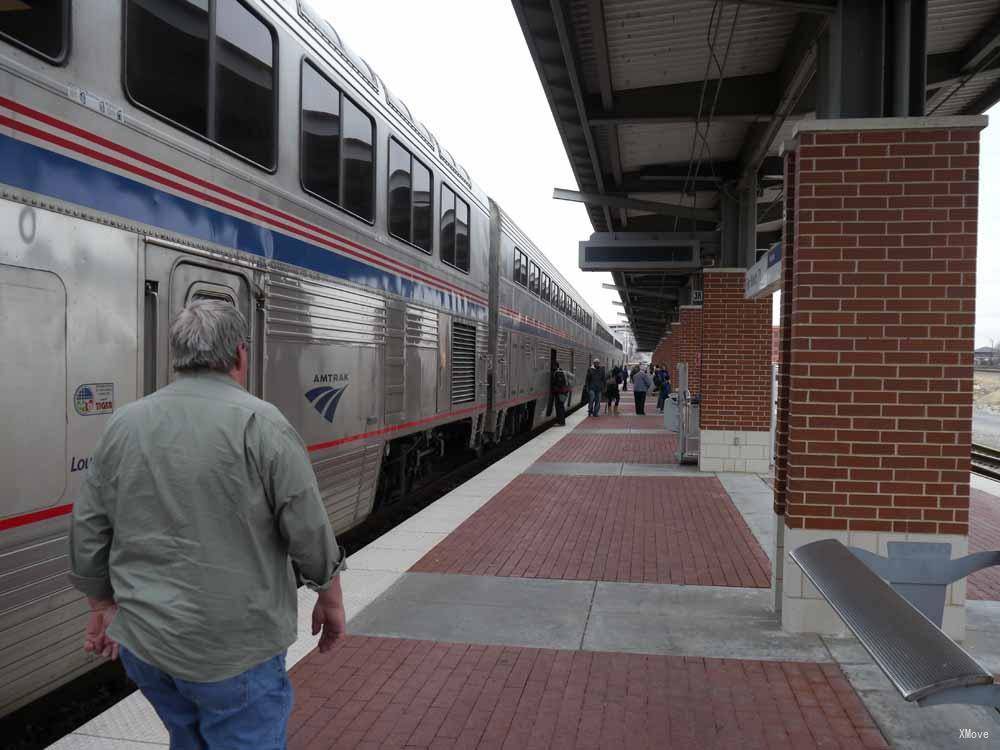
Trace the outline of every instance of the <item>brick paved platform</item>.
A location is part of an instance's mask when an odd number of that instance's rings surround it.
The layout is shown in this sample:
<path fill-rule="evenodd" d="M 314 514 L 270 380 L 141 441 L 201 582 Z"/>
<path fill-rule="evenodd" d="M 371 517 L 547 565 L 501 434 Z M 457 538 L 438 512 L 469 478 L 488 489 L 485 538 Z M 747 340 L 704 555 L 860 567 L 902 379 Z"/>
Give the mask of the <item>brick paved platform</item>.
<path fill-rule="evenodd" d="M 970 521 L 969 552 L 1000 550 L 1000 497 L 977 489 L 971 489 L 970 506 Z M 971 574 L 967 581 L 967 599 L 1000 600 L 1000 567 L 994 567 Z"/>
<path fill-rule="evenodd" d="M 603 415 L 596 418 L 590 417 L 579 423 L 574 429 L 574 433 L 596 429 L 664 429 L 664 420 L 662 415 L 653 415 L 639 416 L 632 414 L 620 414 L 616 416 Z"/>
<path fill-rule="evenodd" d="M 695 584 L 725 586 L 770 587 L 770 562 L 717 478 L 662 477 L 554 476 L 530 474 L 518 477 L 416 563 L 410 571 L 573 580 Z"/>
<path fill-rule="evenodd" d="M 502 748 L 512 750 L 551 748 L 677 749 L 712 748 L 888 748 L 870 715 L 837 665 L 553 650 L 350 636 L 329 655 L 313 652 L 290 671 L 297 699 L 289 726 L 290 750 L 405 748 Z"/>
<path fill-rule="evenodd" d="M 672 434 L 609 435 L 578 433 L 574 430 L 546 452 L 538 461 L 543 462 L 588 462 L 609 463 L 618 462 L 638 464 L 664 464 L 677 463 L 676 455 L 677 445 L 676 436 Z M 583 423 L 601 422 L 603 417 Z"/>

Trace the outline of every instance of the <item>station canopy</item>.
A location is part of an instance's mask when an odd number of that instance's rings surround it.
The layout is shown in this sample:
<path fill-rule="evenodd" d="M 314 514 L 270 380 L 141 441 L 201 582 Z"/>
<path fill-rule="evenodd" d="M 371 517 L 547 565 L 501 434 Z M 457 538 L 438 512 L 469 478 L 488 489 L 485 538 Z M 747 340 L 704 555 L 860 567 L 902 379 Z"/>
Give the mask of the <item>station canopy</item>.
<path fill-rule="evenodd" d="M 681 305 L 698 301 L 698 271 L 705 266 L 747 267 L 781 235 L 783 177 L 780 148 L 803 118 L 980 114 L 1000 98 L 1000 0 L 674 0 L 512 0 L 577 181 L 577 190 L 556 190 L 556 197 L 585 203 L 595 234 L 581 243 L 581 268 L 611 271 L 639 350 L 653 350 Z M 923 96 L 907 96 L 915 80 Z M 883 110 L 859 101 L 885 101 Z"/>

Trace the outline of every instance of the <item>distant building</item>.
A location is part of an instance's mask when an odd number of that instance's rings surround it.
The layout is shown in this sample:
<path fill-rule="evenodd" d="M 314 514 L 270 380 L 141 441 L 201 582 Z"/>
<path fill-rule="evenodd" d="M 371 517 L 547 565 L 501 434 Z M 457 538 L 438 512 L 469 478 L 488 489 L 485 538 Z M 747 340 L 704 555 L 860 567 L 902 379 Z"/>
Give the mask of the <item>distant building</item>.
<path fill-rule="evenodd" d="M 987 346 L 974 349 L 974 366 L 996 366 L 1000 365 L 1000 353 L 992 347 Z"/>

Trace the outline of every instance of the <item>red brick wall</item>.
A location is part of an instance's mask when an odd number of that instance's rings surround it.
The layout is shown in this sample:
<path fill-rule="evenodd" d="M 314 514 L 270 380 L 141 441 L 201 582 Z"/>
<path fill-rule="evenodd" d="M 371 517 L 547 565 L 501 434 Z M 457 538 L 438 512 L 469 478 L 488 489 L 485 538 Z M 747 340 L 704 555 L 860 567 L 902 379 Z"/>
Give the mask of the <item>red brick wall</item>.
<path fill-rule="evenodd" d="M 791 527 L 967 534 L 968 524 L 972 367 L 977 217 L 979 128 L 876 130 L 802 133 L 797 152 L 797 196 L 791 325 L 790 415 L 786 523 Z"/>
<path fill-rule="evenodd" d="M 770 431 L 771 361 L 772 333 L 770 296 L 756 300 L 746 300 L 744 292 L 744 273 L 705 270 L 703 277 L 703 292 L 702 325 L 705 344 L 701 380 L 701 429 Z"/>
<path fill-rule="evenodd" d="M 776 364 L 779 362 L 780 352 L 780 326 L 773 326 L 772 329 L 771 356 L 771 360 L 772 364 Z"/>
<path fill-rule="evenodd" d="M 684 306 L 679 310 L 680 332 L 680 339 L 677 351 L 677 361 L 687 363 L 688 367 L 688 388 L 692 394 L 700 393 L 702 364 L 702 307 Z"/>

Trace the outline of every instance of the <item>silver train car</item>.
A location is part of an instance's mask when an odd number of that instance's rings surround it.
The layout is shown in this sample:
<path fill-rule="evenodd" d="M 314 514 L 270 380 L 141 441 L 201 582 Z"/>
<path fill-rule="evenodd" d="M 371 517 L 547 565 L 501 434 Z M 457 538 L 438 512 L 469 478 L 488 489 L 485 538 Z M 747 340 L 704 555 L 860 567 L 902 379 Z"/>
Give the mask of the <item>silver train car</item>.
<path fill-rule="evenodd" d="M 252 367 L 249 389 L 280 407 L 305 439 L 332 523 L 342 533 L 394 499 L 458 451 L 477 450 L 548 420 L 549 363 L 557 359 L 581 381 L 590 358 L 622 362 L 621 346 L 555 267 L 319 15 L 297 0 L 30 0 L 0 4 L 0 555 L 0 716 L 9 713 L 96 665 L 81 650 L 86 604 L 66 583 L 68 519 L 96 440 L 113 410 L 162 386 L 171 379 L 166 331 L 170 319 L 188 300 L 225 299 L 240 308 L 248 319 Z"/>

